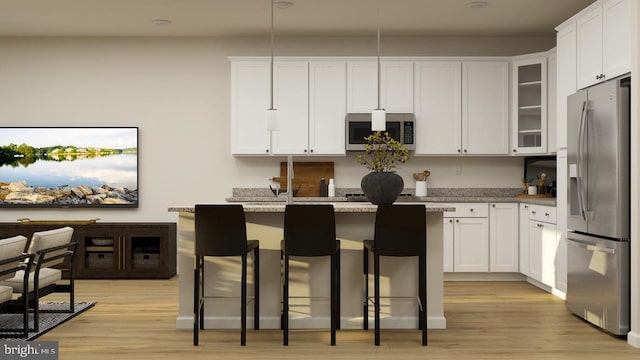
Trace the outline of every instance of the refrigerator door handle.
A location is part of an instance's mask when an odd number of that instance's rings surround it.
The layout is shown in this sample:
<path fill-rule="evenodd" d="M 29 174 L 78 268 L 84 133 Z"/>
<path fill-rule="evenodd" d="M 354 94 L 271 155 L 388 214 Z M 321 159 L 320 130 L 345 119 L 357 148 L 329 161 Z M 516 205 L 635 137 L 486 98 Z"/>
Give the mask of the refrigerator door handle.
<path fill-rule="evenodd" d="M 579 124 L 578 141 L 578 150 L 577 148 L 578 155 L 577 160 L 578 166 L 577 183 L 578 201 L 581 214 L 584 221 L 588 221 L 586 215 L 587 210 L 585 206 L 584 195 L 584 187 L 582 182 L 584 177 L 583 171 L 584 143 L 583 145 L 584 134 L 586 126 L 587 101 L 583 101 L 582 110 Z"/>
<path fill-rule="evenodd" d="M 578 241 L 574 239 L 570 239 L 571 243 L 575 246 L 580 247 L 589 251 L 597 252 L 601 252 L 613 255 L 616 253 L 615 249 L 598 246 L 589 244 L 586 244 Z"/>

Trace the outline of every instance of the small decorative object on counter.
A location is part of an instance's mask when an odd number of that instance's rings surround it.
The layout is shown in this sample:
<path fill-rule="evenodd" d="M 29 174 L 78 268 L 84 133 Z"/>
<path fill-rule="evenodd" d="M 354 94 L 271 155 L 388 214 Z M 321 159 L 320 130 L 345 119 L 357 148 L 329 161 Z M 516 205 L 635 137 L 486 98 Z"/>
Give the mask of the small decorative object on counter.
<path fill-rule="evenodd" d="M 415 191 L 415 196 L 427 196 L 427 178 L 431 175 L 430 171 L 426 170 L 421 173 L 415 173 L 414 172 L 413 177 L 416 182 Z"/>
<path fill-rule="evenodd" d="M 324 178 L 321 178 L 319 188 L 319 196 L 322 197 L 327 197 L 327 186 Z"/>
<path fill-rule="evenodd" d="M 361 181 L 361 189 L 366 196 L 372 203 L 377 205 L 386 204 L 392 204 L 400 195 L 404 187 L 404 182 L 401 176 L 394 172 L 397 166 L 405 163 L 409 158 L 409 150 L 400 143 L 391 137 L 388 132 L 383 133 L 378 131 L 363 139 L 367 142 L 364 153 L 357 154 L 357 159 L 359 164 L 365 165 L 370 172 L 363 177 Z"/>
<path fill-rule="evenodd" d="M 335 197 L 335 183 L 333 178 L 331 178 L 330 180 L 329 178 L 328 192 L 328 196 L 331 197 Z"/>
<path fill-rule="evenodd" d="M 547 192 L 546 183 L 546 179 L 547 177 L 545 173 L 541 173 L 538 178 L 537 185 L 538 188 L 537 191 L 538 194 L 546 194 Z"/>

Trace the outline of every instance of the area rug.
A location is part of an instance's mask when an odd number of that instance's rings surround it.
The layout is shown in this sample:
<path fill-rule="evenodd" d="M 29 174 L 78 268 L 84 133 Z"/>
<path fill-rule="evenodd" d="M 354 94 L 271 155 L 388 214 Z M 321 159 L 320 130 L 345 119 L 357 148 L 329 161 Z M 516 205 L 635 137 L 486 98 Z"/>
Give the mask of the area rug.
<path fill-rule="evenodd" d="M 40 312 L 40 323 L 38 332 L 29 332 L 28 338 L 11 338 L 7 337 L 8 333 L 4 333 L 0 332 L 0 339 L 9 341 L 12 340 L 31 340 L 35 339 L 58 326 L 73 318 L 94 306 L 96 302 L 75 302 L 75 313 L 52 313 Z M 18 328 L 22 327 L 22 314 L 0 313 L 0 328 Z M 69 309 L 69 302 L 40 302 L 40 310 L 60 310 Z M 30 314 L 29 327 L 33 327 L 33 314 Z"/>

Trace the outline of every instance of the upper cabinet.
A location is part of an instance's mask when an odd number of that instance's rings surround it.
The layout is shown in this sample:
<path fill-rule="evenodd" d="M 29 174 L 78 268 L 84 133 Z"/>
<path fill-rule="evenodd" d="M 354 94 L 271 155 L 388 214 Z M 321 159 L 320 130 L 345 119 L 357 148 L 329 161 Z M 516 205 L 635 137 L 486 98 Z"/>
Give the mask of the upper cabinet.
<path fill-rule="evenodd" d="M 630 71 L 631 67 L 631 0 L 607 0 L 599 2 L 593 6 L 586 9 L 584 13 L 579 14 L 576 20 L 577 30 L 577 88 L 584 88 L 599 82 L 616 77 Z"/>
<path fill-rule="evenodd" d="M 380 105 L 389 113 L 412 113 L 414 109 L 413 104 L 414 100 L 413 87 L 413 61 L 401 61 L 383 60 L 380 64 Z M 347 113 L 369 113 L 378 106 L 378 63 L 374 60 L 355 60 L 347 62 Z"/>
<path fill-rule="evenodd" d="M 345 155 L 345 141 L 346 137 L 345 130 L 346 102 L 346 63 L 342 61 L 310 61 L 309 66 L 309 148 L 310 154 Z"/>
<path fill-rule="evenodd" d="M 423 155 L 460 154 L 462 147 L 462 61 L 416 61 L 415 66 L 415 83 L 416 149 L 415 153 Z"/>
<path fill-rule="evenodd" d="M 512 153 L 517 154 L 545 153 L 547 149 L 547 58 L 542 54 L 536 57 L 515 57 L 512 66 L 512 78 L 513 100 L 512 114 L 513 124 Z"/>
<path fill-rule="evenodd" d="M 271 151 L 270 135 L 266 127 L 266 112 L 270 104 L 270 65 L 269 61 L 254 60 L 256 61 L 231 61 L 231 110 L 231 153 L 241 155 L 269 155 Z"/>
<path fill-rule="evenodd" d="M 278 112 L 278 130 L 272 132 L 272 154 L 308 154 L 308 120 L 309 98 L 309 66 L 307 61 L 279 61 L 274 63 L 274 105 Z"/>
<path fill-rule="evenodd" d="M 381 105 L 387 112 L 394 113 L 414 113 L 414 61 L 381 61 Z"/>
<path fill-rule="evenodd" d="M 270 82 L 270 62 L 266 60 L 252 60 L 244 58 L 231 60 L 231 152 L 235 155 L 268 155 L 272 154 L 285 155 L 345 155 L 346 77 L 346 61 L 308 61 L 296 59 L 279 60 L 274 63 L 274 105 L 278 110 L 279 129 L 270 133 L 266 128 L 266 110 L 269 106 Z"/>
<path fill-rule="evenodd" d="M 462 153 L 473 155 L 508 155 L 509 141 L 509 118 L 508 114 L 509 98 L 509 61 L 474 61 L 462 63 Z"/>
<path fill-rule="evenodd" d="M 416 126 L 416 155 L 506 155 L 508 151 L 508 98 L 508 75 L 509 63 L 505 61 L 416 61 L 415 66 L 415 104 Z"/>
<path fill-rule="evenodd" d="M 557 131 L 557 149 L 567 148 L 567 97 L 577 91 L 576 72 L 577 52 L 576 48 L 577 44 L 577 28 L 575 22 L 570 22 L 558 30 L 557 37 L 557 57 L 556 100 L 557 109 L 556 113 Z"/>

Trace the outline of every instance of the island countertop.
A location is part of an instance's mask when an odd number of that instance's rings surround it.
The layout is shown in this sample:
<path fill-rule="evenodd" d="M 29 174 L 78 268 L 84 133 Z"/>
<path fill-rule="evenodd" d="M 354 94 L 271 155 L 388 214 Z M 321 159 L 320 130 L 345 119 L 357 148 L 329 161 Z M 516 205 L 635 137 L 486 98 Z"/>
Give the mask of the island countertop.
<path fill-rule="evenodd" d="M 374 213 L 377 209 L 377 205 L 361 202 L 339 202 L 337 203 L 328 203 L 334 206 L 335 212 L 340 213 L 348 212 L 363 213 Z M 277 202 L 269 203 L 260 203 L 248 202 L 246 203 L 241 203 L 246 212 L 253 212 L 257 213 L 262 212 L 284 212 L 286 204 Z M 427 204 L 418 202 L 414 203 L 408 202 L 404 202 L 400 204 L 425 204 L 425 212 L 436 212 L 455 211 L 455 207 L 451 206 L 444 206 L 441 204 Z M 193 213 L 195 208 L 194 206 L 176 206 L 167 208 L 169 212 L 182 212 Z M 295 204 L 323 204 L 328 202 L 295 202 Z"/>

